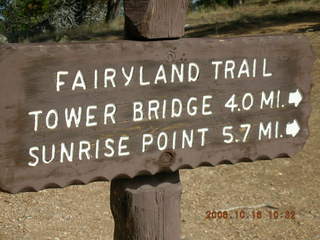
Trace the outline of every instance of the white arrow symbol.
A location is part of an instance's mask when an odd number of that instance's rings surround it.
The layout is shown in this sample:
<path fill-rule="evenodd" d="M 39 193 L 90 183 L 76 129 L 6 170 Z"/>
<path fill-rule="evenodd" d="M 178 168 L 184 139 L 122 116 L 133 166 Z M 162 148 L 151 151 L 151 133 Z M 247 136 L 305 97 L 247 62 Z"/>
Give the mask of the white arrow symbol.
<path fill-rule="evenodd" d="M 287 122 L 286 129 L 286 133 L 287 135 L 291 135 L 292 137 L 296 137 L 297 135 L 300 131 L 300 127 L 297 121 L 297 120 L 292 121 L 294 122 L 288 123 Z"/>
<path fill-rule="evenodd" d="M 296 108 L 297 107 L 298 107 L 301 102 L 303 99 L 303 97 L 300 91 L 299 90 L 298 88 L 295 92 L 291 92 L 289 95 L 289 104 L 294 104 Z"/>

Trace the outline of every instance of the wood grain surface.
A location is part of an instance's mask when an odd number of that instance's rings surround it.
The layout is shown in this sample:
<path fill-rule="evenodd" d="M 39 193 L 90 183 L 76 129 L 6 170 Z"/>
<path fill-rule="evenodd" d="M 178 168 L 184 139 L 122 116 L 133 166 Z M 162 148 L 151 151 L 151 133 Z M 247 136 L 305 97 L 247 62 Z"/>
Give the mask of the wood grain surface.
<path fill-rule="evenodd" d="M 36 44 L 24 45 L 14 44 L 0 45 L 0 189 L 7 192 L 36 191 L 43 189 L 117 178 L 131 178 L 135 176 L 185 168 L 193 168 L 203 165 L 212 165 L 291 156 L 301 150 L 308 136 L 308 121 L 310 110 L 311 73 L 314 57 L 308 41 L 302 36 L 273 36 L 220 39 L 185 39 L 169 41 L 149 42 L 122 41 L 102 43 Z M 65 118 L 72 110 L 82 118 L 77 122 Z M 134 108 L 135 104 L 143 108 L 142 112 Z M 112 106 L 117 106 L 112 119 Z"/>
<path fill-rule="evenodd" d="M 179 174 L 179 172 L 173 173 L 160 173 L 153 176 L 139 176 L 133 179 L 118 179 L 111 181 L 110 198 L 110 203 L 113 216 L 115 221 L 114 240 L 156 239 L 160 239 L 173 240 L 180 239 L 180 205 L 182 190 Z"/>
<path fill-rule="evenodd" d="M 179 38 L 184 35 L 185 20 L 188 7 L 188 0 L 124 0 L 125 20 L 125 33 L 128 39 L 160 39 Z"/>

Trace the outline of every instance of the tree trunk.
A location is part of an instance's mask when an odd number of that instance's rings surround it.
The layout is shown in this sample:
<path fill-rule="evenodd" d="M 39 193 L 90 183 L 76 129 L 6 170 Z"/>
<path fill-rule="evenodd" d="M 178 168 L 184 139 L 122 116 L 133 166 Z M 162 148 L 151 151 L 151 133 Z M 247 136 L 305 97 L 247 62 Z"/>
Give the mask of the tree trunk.
<path fill-rule="evenodd" d="M 108 6 L 106 18 L 106 22 L 109 22 L 113 20 L 119 15 L 120 9 L 120 4 L 121 0 L 109 0 L 108 2 Z"/>

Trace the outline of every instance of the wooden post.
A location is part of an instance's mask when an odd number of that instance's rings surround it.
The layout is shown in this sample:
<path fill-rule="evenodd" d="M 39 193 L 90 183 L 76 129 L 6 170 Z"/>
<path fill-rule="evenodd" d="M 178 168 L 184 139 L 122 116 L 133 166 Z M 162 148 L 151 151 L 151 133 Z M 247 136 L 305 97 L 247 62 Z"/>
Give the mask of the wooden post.
<path fill-rule="evenodd" d="M 180 182 L 179 171 L 173 173 L 159 173 L 153 176 L 139 176 L 132 179 L 115 179 L 111 181 L 111 185 L 110 204 L 115 223 L 114 236 L 114 240 L 180 240 L 180 203 L 182 191 L 182 187 Z M 183 37 L 184 33 L 185 16 L 187 11 L 188 0 L 125 0 L 125 32 L 128 39 L 166 39 Z"/>
<path fill-rule="evenodd" d="M 184 34 L 185 19 L 188 7 L 188 0 L 124 0 L 125 16 L 125 33 L 127 38 L 132 39 L 169 39 L 182 37 Z"/>
<path fill-rule="evenodd" d="M 179 177 L 179 172 L 173 173 L 162 173 L 152 176 L 140 176 L 133 179 L 118 179 L 111 182 L 111 209 L 115 221 L 114 240 L 180 240 L 180 202 L 182 189 Z"/>

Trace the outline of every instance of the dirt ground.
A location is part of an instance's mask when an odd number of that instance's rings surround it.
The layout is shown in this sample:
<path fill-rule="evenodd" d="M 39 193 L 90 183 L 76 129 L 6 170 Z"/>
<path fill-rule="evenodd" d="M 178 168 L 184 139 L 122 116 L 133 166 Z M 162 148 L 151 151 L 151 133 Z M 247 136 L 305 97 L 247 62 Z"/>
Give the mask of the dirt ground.
<path fill-rule="evenodd" d="M 291 159 L 277 159 L 270 161 L 261 161 L 253 163 L 242 163 L 235 165 L 221 165 L 213 168 L 205 167 L 193 170 L 182 170 L 181 175 L 183 190 L 181 211 L 182 217 L 182 239 L 187 240 L 282 240 L 320 240 L 320 57 L 320 38 L 319 23 L 305 22 L 274 27 L 267 26 L 251 33 L 255 34 L 289 32 L 298 28 L 305 29 L 304 34 L 309 37 L 317 56 L 314 73 L 314 85 L 312 93 L 312 100 L 313 110 L 310 120 L 311 135 L 303 151 Z M 102 239 L 111 240 L 113 232 L 113 221 L 109 205 L 109 183 L 94 183 L 84 186 L 73 186 L 62 189 L 47 190 L 36 193 L 26 193 L 14 195 L 0 193 L 0 240 L 98 240 Z M 206 219 L 206 212 L 224 210 L 233 215 L 233 219 Z M 262 218 L 252 219 L 252 213 L 258 214 L 261 210 Z M 270 211 L 274 214 L 279 213 L 278 219 L 270 218 Z M 240 218 L 241 210 L 251 218 Z M 285 212 L 289 213 L 289 219 L 286 218 Z"/>

